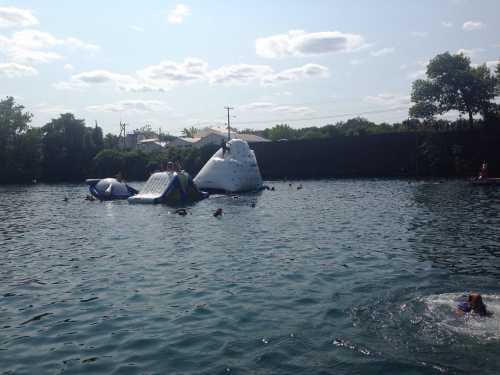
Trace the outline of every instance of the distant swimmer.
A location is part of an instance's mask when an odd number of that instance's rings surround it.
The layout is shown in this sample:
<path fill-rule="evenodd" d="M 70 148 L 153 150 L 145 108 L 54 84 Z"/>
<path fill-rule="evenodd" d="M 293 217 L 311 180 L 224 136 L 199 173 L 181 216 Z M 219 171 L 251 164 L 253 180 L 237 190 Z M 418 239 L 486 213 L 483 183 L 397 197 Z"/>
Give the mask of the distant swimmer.
<path fill-rule="evenodd" d="M 302 184 L 301 183 L 298 187 L 297 185 L 297 190 L 299 190 L 303 188 Z"/>
<path fill-rule="evenodd" d="M 95 198 L 91 195 L 87 195 L 85 198 L 85 200 L 90 201 L 95 201 Z"/>
<path fill-rule="evenodd" d="M 68 197 L 64 197 L 63 200 L 64 202 L 68 202 L 69 198 L 68 200 Z"/>
<path fill-rule="evenodd" d="M 187 210 L 184 208 L 179 208 L 175 210 L 174 213 L 179 215 L 182 216 L 186 216 L 187 214 Z"/>
<path fill-rule="evenodd" d="M 222 208 L 218 208 L 214 213 L 213 216 L 216 217 L 221 217 L 223 215 L 223 211 Z"/>
<path fill-rule="evenodd" d="M 460 302 L 457 307 L 457 312 L 462 315 L 466 313 L 472 312 L 480 316 L 491 316 L 492 314 L 491 312 L 487 311 L 486 306 L 484 303 L 480 294 L 475 293 L 473 294 L 469 294 L 466 302 Z"/>
<path fill-rule="evenodd" d="M 484 162 L 482 163 L 478 177 L 479 180 L 488 179 L 489 175 L 488 170 L 488 165 L 486 161 L 482 161 Z"/>

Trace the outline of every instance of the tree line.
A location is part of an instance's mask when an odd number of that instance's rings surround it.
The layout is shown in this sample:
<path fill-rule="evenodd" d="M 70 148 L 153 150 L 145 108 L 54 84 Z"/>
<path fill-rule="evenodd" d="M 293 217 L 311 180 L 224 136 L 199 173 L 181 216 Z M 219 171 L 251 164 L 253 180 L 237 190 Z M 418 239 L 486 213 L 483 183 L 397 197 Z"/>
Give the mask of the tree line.
<path fill-rule="evenodd" d="M 111 134 L 104 135 L 100 126 L 86 126 L 85 121 L 68 112 L 40 127 L 30 126 L 33 115 L 11 97 L 0 100 L 0 183 L 30 182 L 37 179 L 48 182 L 69 181 L 80 181 L 89 177 L 105 177 L 119 174 L 130 180 L 147 178 L 150 173 L 161 168 L 168 161 L 179 161 L 187 171 L 194 174 L 198 171 L 218 146 L 210 146 L 200 149 L 183 149 L 169 147 L 164 150 L 146 154 L 138 150 L 125 150 L 121 148 L 118 136 Z M 491 72 L 486 65 L 473 66 L 469 58 L 461 54 L 453 55 L 447 52 L 434 57 L 428 64 L 425 79 L 419 79 L 413 82 L 411 96 L 412 105 L 409 111 L 409 119 L 398 123 L 375 123 L 360 117 L 318 127 L 293 128 L 287 124 L 279 124 L 263 130 L 243 129 L 243 133 L 257 134 L 274 141 L 287 140 L 316 139 L 401 132 L 450 132 L 479 128 L 500 129 L 500 106 L 494 99 L 500 95 L 500 64 L 496 66 L 495 72 Z M 461 115 L 456 121 L 449 121 L 438 117 L 450 111 L 456 111 Z M 193 136 L 198 129 L 192 127 L 184 131 L 186 136 Z M 159 135 L 164 140 L 171 140 L 171 135 Z M 439 145 L 427 145 L 431 148 Z"/>

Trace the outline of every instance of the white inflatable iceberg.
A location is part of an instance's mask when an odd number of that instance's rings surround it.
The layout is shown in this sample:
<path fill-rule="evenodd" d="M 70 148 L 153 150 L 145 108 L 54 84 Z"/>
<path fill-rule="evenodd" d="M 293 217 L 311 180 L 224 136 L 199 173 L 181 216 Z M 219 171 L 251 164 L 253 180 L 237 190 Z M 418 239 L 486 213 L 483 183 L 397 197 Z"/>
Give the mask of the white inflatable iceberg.
<path fill-rule="evenodd" d="M 249 147 L 248 143 L 239 139 L 233 139 L 227 143 L 227 149 L 225 153 L 221 147 L 209 160 L 200 171 L 194 179 L 194 182 L 199 189 L 210 191 L 219 191 L 232 193 L 258 190 L 262 188 L 262 179 L 254 152 Z"/>

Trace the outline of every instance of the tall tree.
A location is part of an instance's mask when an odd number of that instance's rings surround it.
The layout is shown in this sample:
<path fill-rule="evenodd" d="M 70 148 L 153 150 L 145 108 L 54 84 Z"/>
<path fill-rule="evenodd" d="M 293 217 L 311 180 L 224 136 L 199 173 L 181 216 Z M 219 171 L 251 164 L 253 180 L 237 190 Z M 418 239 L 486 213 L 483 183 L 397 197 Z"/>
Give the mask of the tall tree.
<path fill-rule="evenodd" d="M 24 106 L 16 104 L 13 97 L 8 97 L 0 101 L 0 182 L 17 182 L 29 180 L 36 177 L 36 171 L 40 157 L 38 145 L 39 138 L 39 134 L 29 128 L 29 124 L 32 118 L 32 114 L 24 111 Z"/>
<path fill-rule="evenodd" d="M 96 151 L 96 146 L 93 141 L 93 135 L 94 129 L 85 127 L 84 119 L 76 119 L 72 113 L 66 113 L 48 123 L 42 128 L 43 134 L 43 173 L 45 179 L 53 181 L 64 180 L 80 180 L 84 178 L 90 169 L 91 161 Z"/>
<path fill-rule="evenodd" d="M 420 79 L 413 82 L 411 99 L 414 104 L 410 109 L 410 116 L 418 118 L 431 119 L 436 115 L 444 114 L 449 111 L 455 110 L 462 114 L 468 115 L 470 125 L 472 126 L 474 114 L 481 113 L 484 117 L 492 108 L 492 100 L 495 96 L 495 79 L 485 64 L 478 66 L 472 67 L 469 58 L 461 54 L 453 55 L 447 52 L 436 56 L 429 62 L 426 72 L 427 79 Z"/>
<path fill-rule="evenodd" d="M 193 126 L 189 128 L 185 128 L 182 130 L 182 134 L 186 137 L 192 138 L 196 137 L 196 135 L 199 131 L 199 129 Z"/>

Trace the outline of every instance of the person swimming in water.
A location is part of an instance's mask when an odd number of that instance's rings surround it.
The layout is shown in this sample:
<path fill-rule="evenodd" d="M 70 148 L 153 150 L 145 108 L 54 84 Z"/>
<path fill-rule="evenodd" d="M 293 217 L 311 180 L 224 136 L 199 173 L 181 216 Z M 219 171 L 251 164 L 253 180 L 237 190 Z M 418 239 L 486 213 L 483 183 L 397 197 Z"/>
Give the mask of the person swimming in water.
<path fill-rule="evenodd" d="M 472 293 L 474 294 L 469 294 L 466 302 L 460 302 L 457 307 L 457 312 L 461 315 L 472 312 L 480 316 L 491 316 L 492 314 L 491 312 L 487 311 L 486 306 L 483 301 L 481 295 L 477 293 Z"/>
<path fill-rule="evenodd" d="M 478 177 L 478 180 L 484 180 L 488 179 L 489 176 L 488 171 L 488 165 L 486 161 L 483 161 L 483 162 L 480 169 Z"/>

